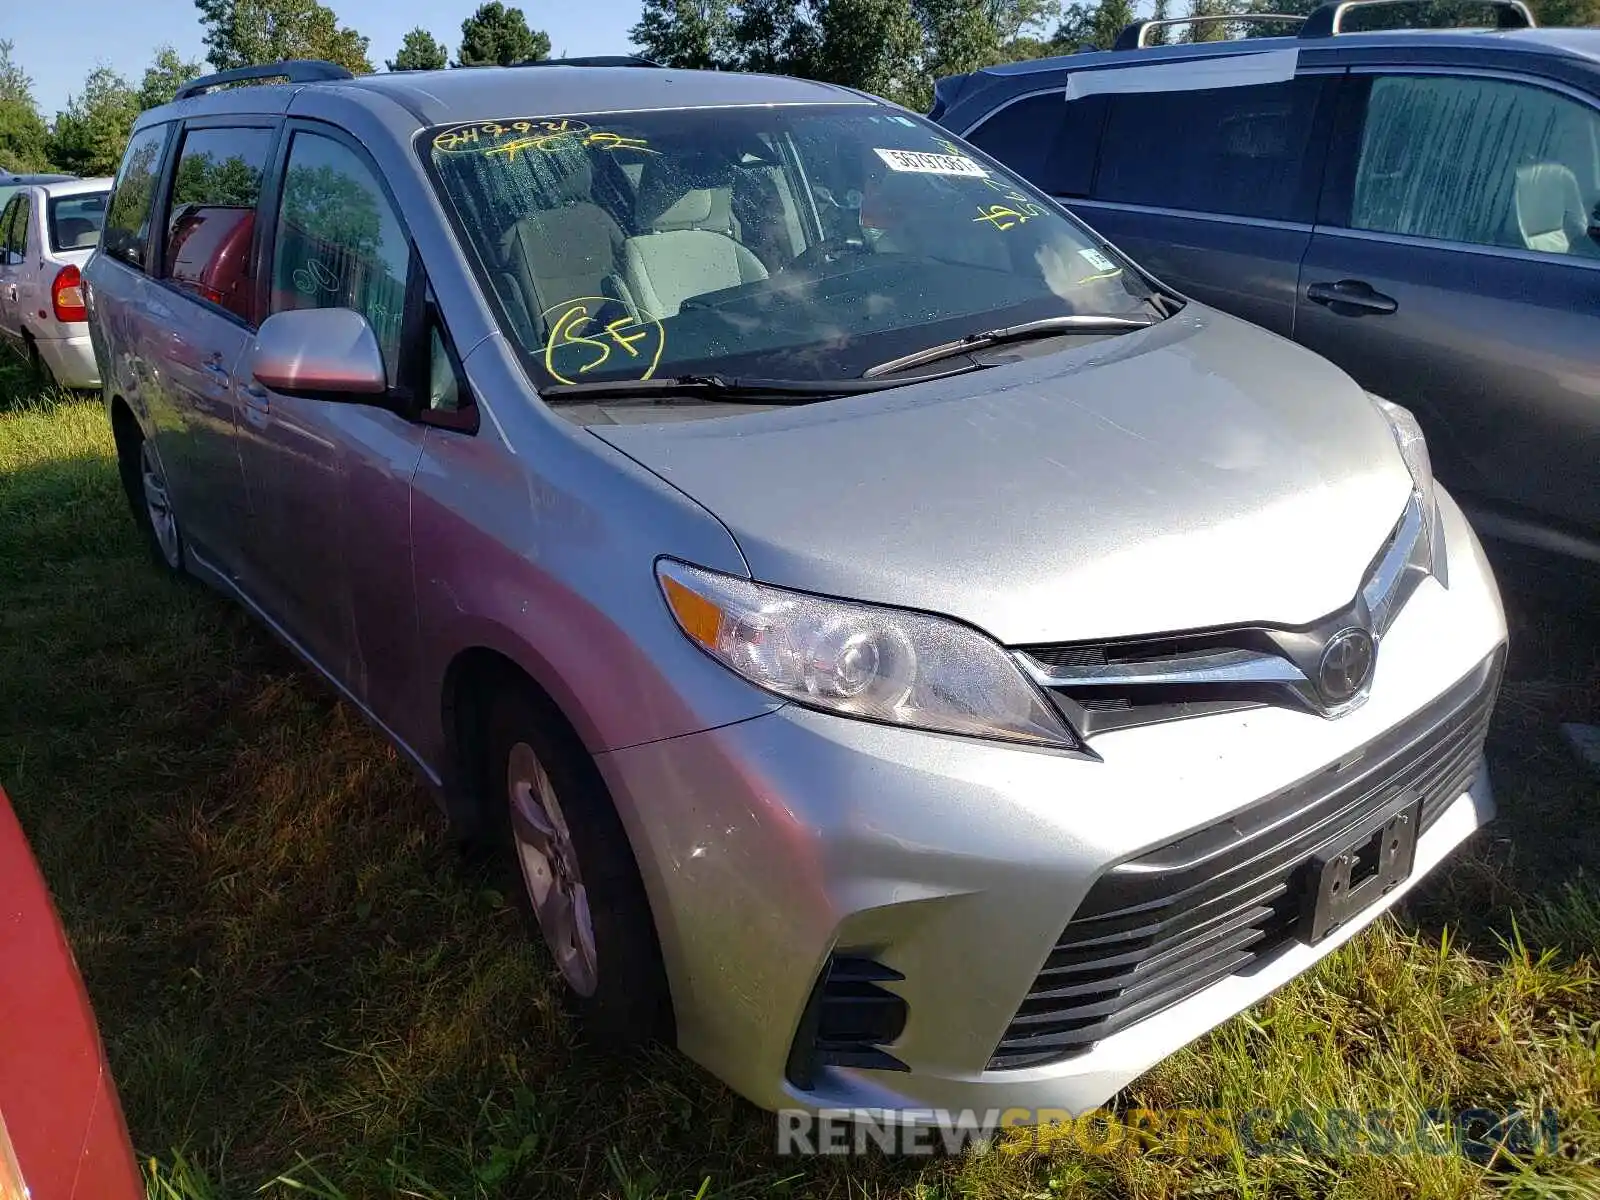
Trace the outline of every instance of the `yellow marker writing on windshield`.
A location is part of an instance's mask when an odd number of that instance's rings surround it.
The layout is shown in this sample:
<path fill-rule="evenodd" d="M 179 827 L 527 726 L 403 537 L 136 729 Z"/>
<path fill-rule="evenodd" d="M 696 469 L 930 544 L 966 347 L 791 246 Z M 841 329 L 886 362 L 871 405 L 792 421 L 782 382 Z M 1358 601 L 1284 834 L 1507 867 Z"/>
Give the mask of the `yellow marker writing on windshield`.
<path fill-rule="evenodd" d="M 545 311 L 541 316 L 549 323 L 550 334 L 543 355 L 545 368 L 551 377 L 564 384 L 575 383 L 574 376 L 583 376 L 604 366 L 618 353 L 625 355 L 632 370 L 626 370 L 616 377 L 644 380 L 651 378 L 659 364 L 665 341 L 664 330 L 658 321 L 625 315 L 601 325 L 594 315 L 617 302 L 603 297 L 580 297 Z"/>

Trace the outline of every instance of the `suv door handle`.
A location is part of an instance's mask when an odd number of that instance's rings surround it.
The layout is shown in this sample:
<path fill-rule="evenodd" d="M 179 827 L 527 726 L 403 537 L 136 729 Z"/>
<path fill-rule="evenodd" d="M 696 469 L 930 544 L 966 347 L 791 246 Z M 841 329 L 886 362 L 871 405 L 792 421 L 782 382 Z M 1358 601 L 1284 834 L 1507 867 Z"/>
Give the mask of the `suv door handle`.
<path fill-rule="evenodd" d="M 1342 315 L 1389 314 L 1397 311 L 1398 304 L 1396 300 L 1375 290 L 1365 281 L 1347 279 L 1332 283 L 1326 282 L 1313 283 L 1307 289 L 1306 295 L 1310 301 L 1330 307 L 1337 312 L 1342 309 L 1355 310 Z"/>

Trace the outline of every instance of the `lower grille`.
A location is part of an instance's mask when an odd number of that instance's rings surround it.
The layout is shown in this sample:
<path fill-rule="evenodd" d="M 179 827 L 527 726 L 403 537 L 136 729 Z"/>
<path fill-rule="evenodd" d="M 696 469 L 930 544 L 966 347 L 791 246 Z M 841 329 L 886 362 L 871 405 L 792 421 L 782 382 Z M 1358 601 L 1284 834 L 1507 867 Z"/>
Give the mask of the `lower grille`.
<path fill-rule="evenodd" d="M 1357 754 L 1290 787 L 1231 818 L 1117 866 L 1098 878 L 1058 941 L 990 1059 L 990 1070 L 1030 1067 L 1081 1054 L 1095 1043 L 1282 949 L 1293 939 L 1307 888 L 1307 863 L 1313 853 L 1357 826 L 1405 790 L 1422 796 L 1423 831 L 1469 786 L 1479 766 L 1503 666 L 1499 651 L 1435 702 L 1363 747 Z"/>
<path fill-rule="evenodd" d="M 901 980 L 904 975 L 867 957 L 835 953 L 824 965 L 803 1013 L 791 1049 L 786 1074 L 790 1081 L 802 1090 L 811 1090 L 818 1068 L 830 1065 L 894 1071 L 908 1071 L 906 1065 L 883 1049 L 903 1033 L 908 1011 L 904 998 L 880 985 Z"/>

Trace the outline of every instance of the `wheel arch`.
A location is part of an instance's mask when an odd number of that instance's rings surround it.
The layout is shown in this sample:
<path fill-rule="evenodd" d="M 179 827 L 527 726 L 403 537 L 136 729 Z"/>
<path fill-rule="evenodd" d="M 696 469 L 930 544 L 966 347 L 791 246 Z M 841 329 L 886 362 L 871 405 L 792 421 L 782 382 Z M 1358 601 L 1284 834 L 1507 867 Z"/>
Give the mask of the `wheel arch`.
<path fill-rule="evenodd" d="M 444 672 L 440 698 L 445 757 L 443 797 L 446 813 L 461 843 L 477 851 L 485 848 L 493 829 L 487 805 L 494 802 L 490 781 L 484 776 L 489 744 L 489 711 L 500 689 L 520 689 L 559 722 L 575 753 L 581 753 L 598 794 L 610 805 L 626 840 L 659 946 L 663 916 L 640 860 L 640 835 L 632 815 L 622 810 L 592 754 L 592 746 L 569 709 L 524 664 L 503 649 L 479 643 L 457 651 Z M 666 1029 L 676 1038 L 676 1002 L 671 971 L 666 971 L 667 998 Z"/>

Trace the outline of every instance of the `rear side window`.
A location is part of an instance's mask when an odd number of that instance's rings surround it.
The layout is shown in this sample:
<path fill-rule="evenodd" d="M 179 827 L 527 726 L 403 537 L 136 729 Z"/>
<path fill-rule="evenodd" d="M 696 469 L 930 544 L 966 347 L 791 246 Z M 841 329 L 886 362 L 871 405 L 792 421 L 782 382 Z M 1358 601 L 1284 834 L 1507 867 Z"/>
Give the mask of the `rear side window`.
<path fill-rule="evenodd" d="M 1018 100 L 995 113 L 967 135 L 966 139 L 1049 193 L 1059 196 L 1084 196 L 1088 195 L 1109 98 L 1099 94 L 1068 102 L 1060 90 Z"/>
<path fill-rule="evenodd" d="M 1263 219 L 1310 222 L 1314 206 L 1314 189 L 1306 185 L 1313 118 L 1323 83 L 1319 77 L 1302 77 L 1287 82 L 1194 91 L 1151 92 L 1113 96 L 1101 149 L 1099 170 L 1093 194 L 1099 200 Z"/>
<path fill-rule="evenodd" d="M 1590 258 L 1600 257 L 1600 244 L 1589 232 L 1600 220 L 1600 114 L 1567 97 L 1527 84 L 1502 80 L 1427 75 L 1382 77 L 1373 81 L 1354 179 L 1350 225 L 1358 229 Z"/>
<path fill-rule="evenodd" d="M 19 209 L 23 207 L 24 200 L 20 196 L 8 201 L 0 212 L 0 265 L 12 265 L 13 256 L 20 256 L 21 252 L 12 235 L 16 227 Z"/>
<path fill-rule="evenodd" d="M 19 256 L 26 256 L 32 206 L 25 193 L 16 198 L 16 208 L 12 224 L 7 234 L 6 249 Z"/>
<path fill-rule="evenodd" d="M 176 286 L 249 322 L 254 323 L 254 280 L 252 261 L 256 208 L 272 142 L 272 131 L 264 128 L 205 128 L 189 130 L 185 135 L 174 173 L 164 252 L 167 277 Z"/>
<path fill-rule="evenodd" d="M 138 132 L 130 140 L 115 181 L 104 231 L 104 244 L 107 252 L 126 264 L 142 269 L 150 230 L 151 211 L 160 163 L 170 129 L 167 124 L 150 126 Z"/>
<path fill-rule="evenodd" d="M 391 386 L 397 381 L 401 357 L 400 344 L 411 246 L 387 197 L 362 159 L 338 140 L 298 131 L 290 147 L 272 256 L 271 311 L 346 307 L 366 316 L 379 341 Z"/>
<path fill-rule="evenodd" d="M 48 199 L 47 213 L 51 247 L 56 251 L 92 249 L 98 243 L 106 214 L 108 193 L 98 192 L 55 197 Z"/>
<path fill-rule="evenodd" d="M 13 253 L 11 249 L 11 226 L 16 218 L 16 200 L 9 200 L 4 205 L 0 205 L 0 266 L 8 266 L 8 261 Z"/>

